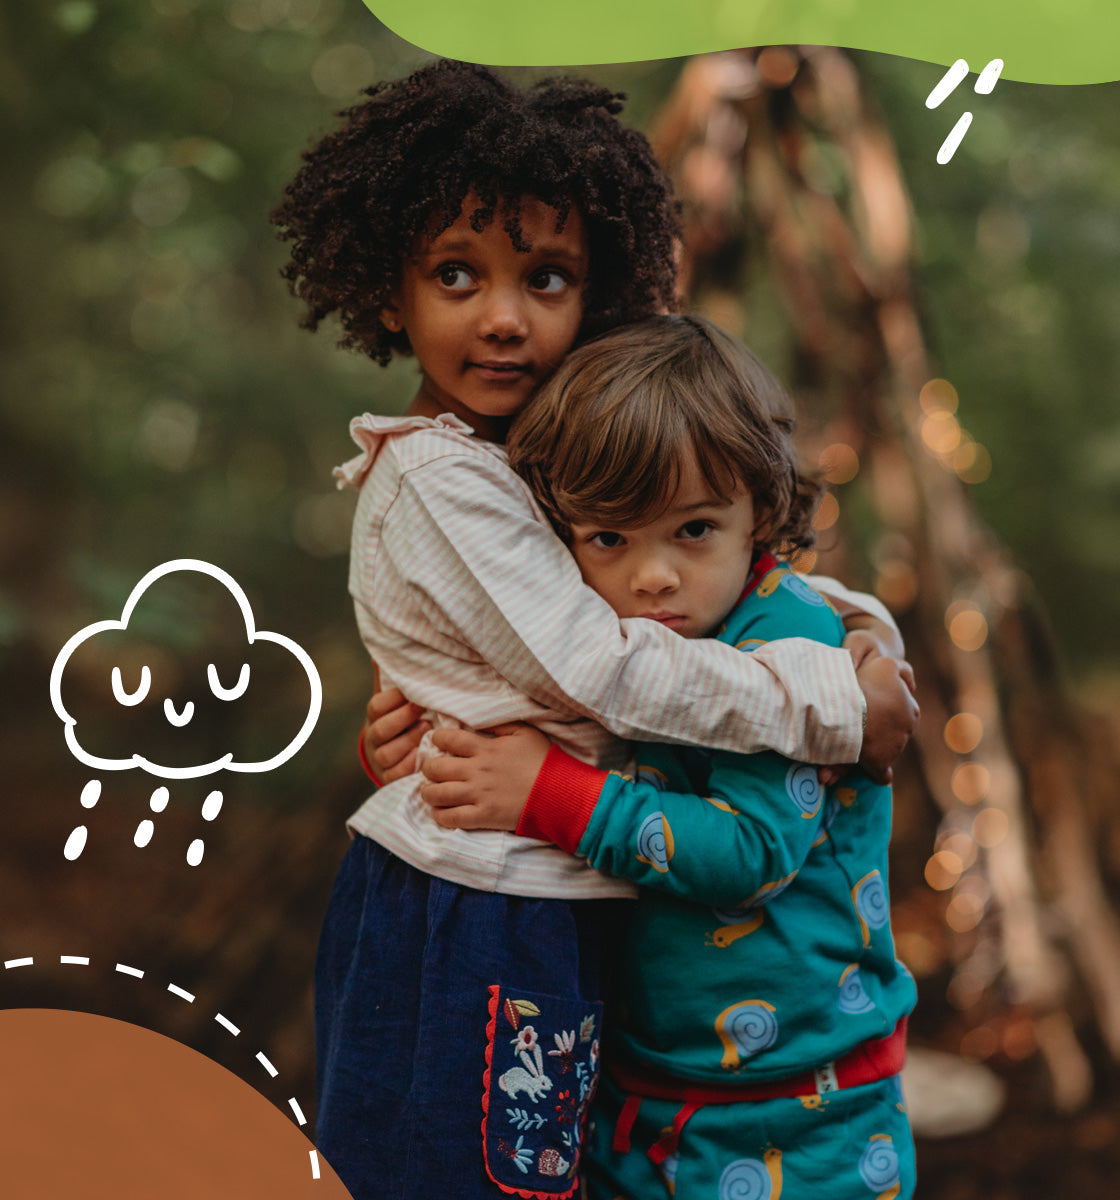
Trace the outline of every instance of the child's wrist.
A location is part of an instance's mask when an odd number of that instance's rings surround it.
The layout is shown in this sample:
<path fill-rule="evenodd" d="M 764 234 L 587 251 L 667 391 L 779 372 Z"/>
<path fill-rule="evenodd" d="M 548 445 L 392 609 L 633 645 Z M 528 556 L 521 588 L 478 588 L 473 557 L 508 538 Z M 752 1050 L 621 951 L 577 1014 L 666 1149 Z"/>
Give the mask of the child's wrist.
<path fill-rule="evenodd" d="M 608 774 L 575 758 L 553 744 L 549 750 L 530 792 L 516 830 L 519 835 L 552 842 L 569 853 L 574 853 L 580 842 Z"/>

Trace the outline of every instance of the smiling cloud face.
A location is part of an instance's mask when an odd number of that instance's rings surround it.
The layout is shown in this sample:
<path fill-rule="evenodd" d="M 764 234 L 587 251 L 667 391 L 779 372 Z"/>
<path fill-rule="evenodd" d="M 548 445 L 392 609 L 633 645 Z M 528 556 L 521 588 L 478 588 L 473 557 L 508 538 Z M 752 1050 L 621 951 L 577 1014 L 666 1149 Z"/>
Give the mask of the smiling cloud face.
<path fill-rule="evenodd" d="M 140 769 L 161 778 L 178 779 L 206 776 L 218 771 L 263 772 L 283 764 L 300 749 L 312 732 L 321 710 L 322 688 L 314 663 L 297 643 L 279 634 L 257 630 L 246 595 L 233 578 L 219 568 L 198 560 L 182 559 L 167 563 L 146 574 L 131 592 L 119 619 L 91 623 L 68 640 L 53 665 L 50 682 L 51 703 L 64 725 L 68 748 L 85 766 L 99 770 Z M 188 580 L 197 583 L 199 575 L 218 582 L 226 646 L 179 654 L 162 645 L 141 644 L 128 627 L 139 605 L 155 603 L 148 589 L 161 580 L 161 596 L 170 584 L 180 594 Z M 272 708 L 276 688 L 264 685 L 275 678 L 278 666 L 287 678 L 294 669 L 309 686 L 310 702 L 295 735 L 278 749 L 238 751 L 231 746 L 234 729 L 245 723 L 233 720 L 234 706 L 251 705 L 260 712 Z M 95 692 L 114 713 L 111 736 L 94 727 L 80 737 L 72 699 L 76 689 L 68 684 L 68 665 L 88 682 L 96 676 Z M 277 744 L 294 723 L 288 713 L 268 725 L 272 743 Z"/>

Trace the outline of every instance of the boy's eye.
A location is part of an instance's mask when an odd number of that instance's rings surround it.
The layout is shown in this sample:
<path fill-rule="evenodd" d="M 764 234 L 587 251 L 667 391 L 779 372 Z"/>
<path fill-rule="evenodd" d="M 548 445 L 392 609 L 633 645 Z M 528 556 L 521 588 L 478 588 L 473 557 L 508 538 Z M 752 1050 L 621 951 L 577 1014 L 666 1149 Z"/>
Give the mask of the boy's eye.
<path fill-rule="evenodd" d="M 465 290 L 471 286 L 472 280 L 469 272 L 465 267 L 455 264 L 446 264 L 439 267 L 437 274 L 439 281 L 443 286 L 453 290 Z"/>
<path fill-rule="evenodd" d="M 604 549 L 614 549 L 624 544 L 624 539 L 621 534 L 613 531 L 600 531 L 587 538 L 589 544 L 597 546 Z"/>
<path fill-rule="evenodd" d="M 678 536 L 688 540 L 696 540 L 702 538 L 714 528 L 713 522 L 702 519 L 698 519 L 686 523 L 679 531 Z"/>
<path fill-rule="evenodd" d="M 568 279 L 561 271 L 554 269 L 543 269 L 534 273 L 530 279 L 530 285 L 535 290 L 551 293 L 561 292 L 568 284 Z"/>

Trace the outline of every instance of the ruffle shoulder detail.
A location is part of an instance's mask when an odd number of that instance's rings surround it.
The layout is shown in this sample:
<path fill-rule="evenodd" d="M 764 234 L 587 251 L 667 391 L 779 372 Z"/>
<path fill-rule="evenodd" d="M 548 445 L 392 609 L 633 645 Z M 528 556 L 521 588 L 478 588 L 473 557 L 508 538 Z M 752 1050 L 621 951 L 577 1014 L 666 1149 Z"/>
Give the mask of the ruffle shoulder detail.
<path fill-rule="evenodd" d="M 382 446 L 389 437 L 424 429 L 437 429 L 453 431 L 473 437 L 473 431 L 467 423 L 451 413 L 442 413 L 434 418 L 419 416 L 389 417 L 366 413 L 352 419 L 350 426 L 351 437 L 362 450 L 355 457 L 334 468 L 333 473 L 339 490 L 348 486 L 358 488 L 372 467 Z"/>

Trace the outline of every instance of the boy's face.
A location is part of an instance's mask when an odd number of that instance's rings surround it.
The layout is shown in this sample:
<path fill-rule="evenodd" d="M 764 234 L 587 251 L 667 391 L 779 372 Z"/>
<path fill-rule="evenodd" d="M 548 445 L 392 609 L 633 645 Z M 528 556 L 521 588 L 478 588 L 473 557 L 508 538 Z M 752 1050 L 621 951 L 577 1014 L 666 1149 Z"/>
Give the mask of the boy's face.
<path fill-rule="evenodd" d="M 482 436 L 501 441 L 507 421 L 520 410 L 540 383 L 553 371 L 574 343 L 583 316 L 583 292 L 588 273 L 588 242 L 583 220 L 577 210 L 570 211 L 563 229 L 557 233 L 558 211 L 531 196 L 522 197 L 520 219 L 524 239 L 533 247 L 526 254 L 516 250 L 504 229 L 501 211 L 480 233 L 472 229 L 467 215 L 481 203 L 473 193 L 466 198 L 459 219 L 437 236 L 422 243 L 415 255 L 404 261 L 401 282 L 381 318 L 389 328 L 404 328 L 420 364 L 423 382 L 412 411 L 430 415 L 446 410 L 463 418 Z"/>
<path fill-rule="evenodd" d="M 726 503 L 715 494 L 691 460 L 667 510 L 652 523 L 626 529 L 604 524 L 587 523 L 571 525 L 572 550 L 584 579 L 622 617 L 644 617 L 657 620 L 686 637 L 699 637 L 714 633 L 739 599 L 750 569 L 756 521 L 751 495 L 741 486 Z"/>

